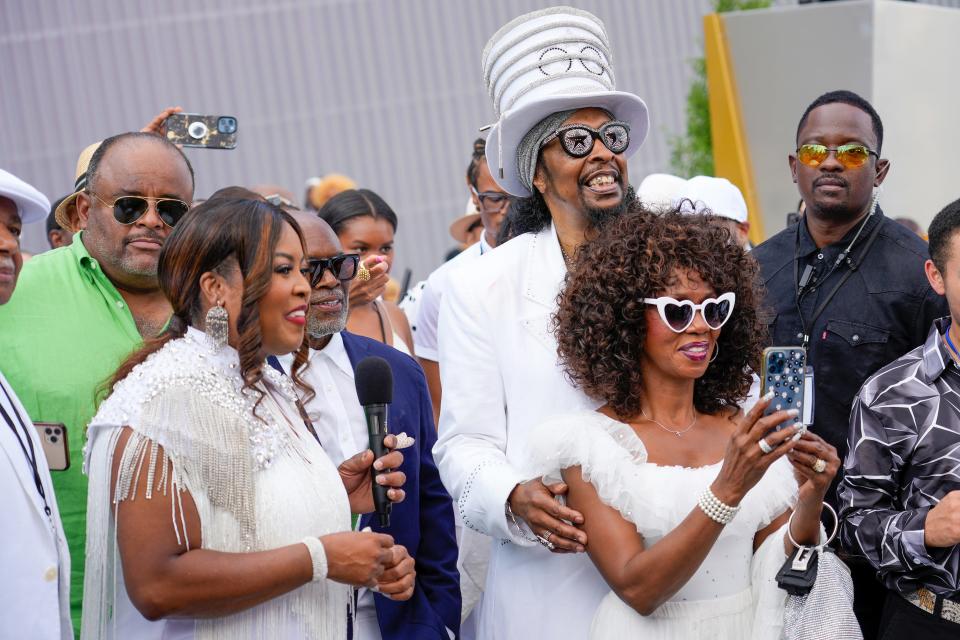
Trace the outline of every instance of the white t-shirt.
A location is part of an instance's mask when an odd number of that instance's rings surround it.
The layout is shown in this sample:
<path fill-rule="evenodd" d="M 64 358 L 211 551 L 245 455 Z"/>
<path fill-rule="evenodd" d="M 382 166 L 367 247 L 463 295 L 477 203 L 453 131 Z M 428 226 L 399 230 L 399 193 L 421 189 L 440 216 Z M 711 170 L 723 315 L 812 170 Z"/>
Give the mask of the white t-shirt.
<path fill-rule="evenodd" d="M 419 296 L 419 303 L 416 319 L 413 324 L 416 328 L 414 335 L 415 351 L 417 356 L 424 359 L 439 362 L 438 327 L 441 300 L 449 284 L 452 273 L 461 266 L 478 258 L 493 249 L 487 244 L 485 234 L 480 241 L 463 250 L 460 254 L 442 265 L 429 276 L 425 286 Z"/>

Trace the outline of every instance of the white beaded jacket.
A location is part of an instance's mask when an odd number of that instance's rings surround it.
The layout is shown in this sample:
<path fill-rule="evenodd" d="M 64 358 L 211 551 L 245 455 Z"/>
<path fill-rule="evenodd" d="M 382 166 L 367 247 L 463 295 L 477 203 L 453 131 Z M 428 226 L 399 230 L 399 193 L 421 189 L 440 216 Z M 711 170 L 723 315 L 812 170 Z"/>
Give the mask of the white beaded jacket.
<path fill-rule="evenodd" d="M 289 380 L 266 365 L 255 392 L 243 386 L 237 351 L 229 347 L 218 349 L 206 334 L 191 327 L 185 336 L 171 341 L 135 368 L 113 390 L 89 425 L 84 465 L 89 481 L 86 566 L 82 632 L 83 638 L 346 638 L 350 588 L 324 579 L 237 614 L 216 618 L 148 621 L 133 607 L 125 590 L 115 528 L 118 502 L 174 494 L 170 525 L 187 549 L 201 548 L 227 552 L 255 552 L 297 543 L 305 537 L 350 530 L 350 509 L 345 489 L 334 465 L 306 429 L 295 407 L 295 392 Z M 190 493 L 201 521 L 202 540 L 188 539 L 182 508 L 184 491 Z M 122 455 L 115 486 L 109 486 L 114 455 Z M 133 430 L 121 451 L 116 446 L 123 427 Z"/>

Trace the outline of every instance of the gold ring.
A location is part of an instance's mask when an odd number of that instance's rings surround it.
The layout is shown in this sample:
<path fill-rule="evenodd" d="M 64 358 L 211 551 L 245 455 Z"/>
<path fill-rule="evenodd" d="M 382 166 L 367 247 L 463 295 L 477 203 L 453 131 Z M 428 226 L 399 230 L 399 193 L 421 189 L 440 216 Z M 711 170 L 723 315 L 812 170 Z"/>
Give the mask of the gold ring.
<path fill-rule="evenodd" d="M 356 275 L 356 279 L 361 282 L 365 282 L 369 281 L 371 277 L 370 272 L 365 265 L 361 261 Z"/>
<path fill-rule="evenodd" d="M 812 468 L 816 473 L 823 473 L 826 469 L 827 465 L 826 461 L 818 457 Z"/>

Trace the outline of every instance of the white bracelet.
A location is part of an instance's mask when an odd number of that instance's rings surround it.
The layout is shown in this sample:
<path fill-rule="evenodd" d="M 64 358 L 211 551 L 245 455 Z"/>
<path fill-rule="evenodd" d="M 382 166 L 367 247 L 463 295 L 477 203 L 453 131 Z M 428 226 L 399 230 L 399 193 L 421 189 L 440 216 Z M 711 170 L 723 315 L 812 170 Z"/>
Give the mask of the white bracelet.
<path fill-rule="evenodd" d="M 718 499 L 708 487 L 701 494 L 698 500 L 698 506 L 709 518 L 722 525 L 726 525 L 732 521 L 740 509 L 740 506 L 733 507 L 722 502 Z"/>
<path fill-rule="evenodd" d="M 324 580 L 328 572 L 328 567 L 325 549 L 321 541 L 316 537 L 305 537 L 301 542 L 306 546 L 310 554 L 313 567 L 313 573 L 312 582 L 318 582 Z"/>

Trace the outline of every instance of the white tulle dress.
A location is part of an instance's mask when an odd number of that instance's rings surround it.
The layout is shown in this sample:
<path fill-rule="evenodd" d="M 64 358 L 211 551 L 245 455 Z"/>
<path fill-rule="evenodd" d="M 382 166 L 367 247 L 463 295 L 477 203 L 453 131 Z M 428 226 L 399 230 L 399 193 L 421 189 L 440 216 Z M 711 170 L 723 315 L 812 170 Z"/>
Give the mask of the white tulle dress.
<path fill-rule="evenodd" d="M 757 551 L 753 550 L 754 535 L 795 504 L 798 487 L 788 460 L 779 459 L 742 501 L 740 512 L 723 531 L 697 572 L 672 598 L 647 617 L 640 615 L 611 591 L 601 603 L 594 616 L 590 637 L 597 640 L 640 638 L 644 640 L 734 640 L 778 638 L 781 630 L 785 593 L 776 586 L 774 576 L 785 560 L 782 532 L 773 533 Z M 630 426 L 593 411 L 553 418 L 540 425 L 530 439 L 531 475 L 541 475 L 555 481 L 561 469 L 580 465 L 584 479 L 592 484 L 603 502 L 617 509 L 625 519 L 635 524 L 648 549 L 680 524 L 696 506 L 699 494 L 716 478 L 722 463 L 696 468 L 648 464 L 645 446 Z"/>

